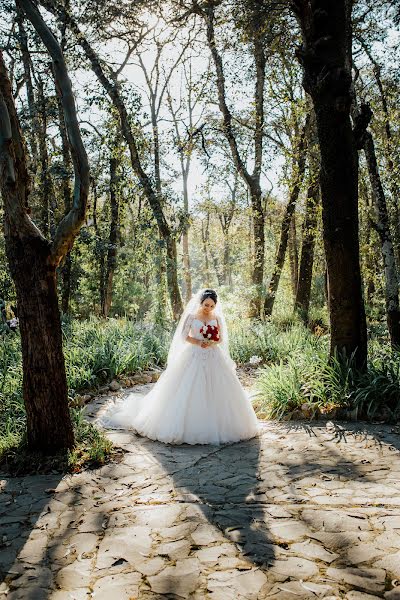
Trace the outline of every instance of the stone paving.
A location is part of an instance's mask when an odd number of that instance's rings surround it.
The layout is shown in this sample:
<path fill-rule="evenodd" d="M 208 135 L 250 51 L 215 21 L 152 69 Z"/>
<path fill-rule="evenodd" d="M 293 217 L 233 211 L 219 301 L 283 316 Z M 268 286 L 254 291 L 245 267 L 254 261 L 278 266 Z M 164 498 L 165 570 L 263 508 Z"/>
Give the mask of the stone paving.
<path fill-rule="evenodd" d="M 368 600 L 373 598 L 400 599 L 400 471 L 399 436 L 394 427 L 382 424 L 320 423 L 315 424 L 264 422 L 258 439 L 222 446 L 173 446 L 147 440 L 130 432 L 110 431 L 106 434 L 124 451 L 121 461 L 95 470 L 67 476 L 53 475 L 10 478 L 0 474 L 0 599 L 13 600 L 135 600 L 160 599 L 261 600 L 265 598 L 278 600 L 327 599 Z M 96 419 L 104 409 L 104 398 L 98 398 L 88 407 L 88 418 Z"/>

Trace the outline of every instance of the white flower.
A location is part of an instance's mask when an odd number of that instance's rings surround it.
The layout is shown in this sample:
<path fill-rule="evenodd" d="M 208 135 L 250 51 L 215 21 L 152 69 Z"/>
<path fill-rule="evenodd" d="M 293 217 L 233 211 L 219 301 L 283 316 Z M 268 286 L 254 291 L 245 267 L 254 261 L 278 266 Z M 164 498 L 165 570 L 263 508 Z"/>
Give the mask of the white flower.
<path fill-rule="evenodd" d="M 262 358 L 258 356 L 254 355 L 249 359 L 249 363 L 254 365 L 259 364 L 262 360 Z"/>
<path fill-rule="evenodd" d="M 213 335 L 209 333 L 207 336 L 209 338 L 213 337 L 211 336 Z"/>

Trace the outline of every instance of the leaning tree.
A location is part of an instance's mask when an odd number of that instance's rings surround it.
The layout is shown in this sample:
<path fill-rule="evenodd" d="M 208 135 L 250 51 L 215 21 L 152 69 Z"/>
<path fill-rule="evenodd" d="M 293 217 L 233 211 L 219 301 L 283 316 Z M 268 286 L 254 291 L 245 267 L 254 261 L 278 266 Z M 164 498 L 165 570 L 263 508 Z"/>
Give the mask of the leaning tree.
<path fill-rule="evenodd" d="M 62 52 L 56 39 L 31 0 L 17 0 L 18 8 L 30 21 L 51 56 L 54 78 L 60 95 L 74 169 L 74 190 L 72 206 L 58 225 L 53 240 L 49 241 L 31 219 L 29 206 L 30 180 L 27 167 L 27 156 L 15 106 L 10 82 L 2 54 L 0 54 L 0 175 L 2 196 L 4 201 L 4 232 L 10 269 L 16 288 L 21 337 L 23 365 L 23 394 L 27 417 L 27 438 L 29 446 L 46 452 L 73 446 L 74 438 L 68 405 L 67 385 L 62 343 L 62 336 L 56 284 L 56 269 L 71 248 L 85 217 L 89 185 L 89 166 L 86 152 L 82 142 L 71 84 Z"/>

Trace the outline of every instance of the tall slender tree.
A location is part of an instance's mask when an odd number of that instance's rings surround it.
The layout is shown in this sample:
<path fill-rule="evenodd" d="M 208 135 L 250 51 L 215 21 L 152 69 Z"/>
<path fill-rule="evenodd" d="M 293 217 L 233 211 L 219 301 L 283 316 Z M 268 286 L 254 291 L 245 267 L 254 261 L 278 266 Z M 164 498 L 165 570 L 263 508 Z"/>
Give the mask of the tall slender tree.
<path fill-rule="evenodd" d="M 282 222 L 278 250 L 273 271 L 271 277 L 264 302 L 264 318 L 268 318 L 271 316 L 280 279 L 284 263 L 288 241 L 290 224 L 292 220 L 300 191 L 305 171 L 306 163 L 306 143 L 309 124 L 309 115 L 305 123 L 299 140 L 296 140 L 297 146 L 294 151 L 294 165 L 292 179 L 292 186 L 290 191 L 290 195 Z"/>
<path fill-rule="evenodd" d="M 223 131 L 230 148 L 234 164 L 239 174 L 248 188 L 251 201 L 254 247 L 254 257 L 252 271 L 252 283 L 254 287 L 254 293 L 251 303 L 250 312 L 251 316 L 260 316 L 262 305 L 262 292 L 265 255 L 264 215 L 262 199 L 261 178 L 264 135 L 264 91 L 266 62 L 265 41 L 265 28 L 262 17 L 262 2 L 253 2 L 249 24 L 249 32 L 255 68 L 254 107 L 255 117 L 253 138 L 254 158 L 254 167 L 252 172 L 249 171 L 240 150 L 234 126 L 233 116 L 227 102 L 226 81 L 222 57 L 217 45 L 215 31 L 215 8 L 213 3 L 206 4 L 204 9 L 195 4 L 194 10 L 205 19 L 207 40 L 215 68 L 219 105 L 223 122 Z"/>

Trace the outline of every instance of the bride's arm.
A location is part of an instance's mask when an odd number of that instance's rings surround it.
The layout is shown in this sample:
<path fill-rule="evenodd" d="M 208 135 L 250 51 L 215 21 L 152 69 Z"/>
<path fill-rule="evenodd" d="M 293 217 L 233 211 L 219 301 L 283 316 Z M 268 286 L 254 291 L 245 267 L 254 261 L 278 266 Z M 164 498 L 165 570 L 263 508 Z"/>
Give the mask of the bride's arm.
<path fill-rule="evenodd" d="M 185 321 L 183 328 L 182 333 L 184 340 L 194 345 L 201 345 L 201 340 L 199 340 L 189 335 L 191 324 L 193 320 L 193 315 L 189 315 Z"/>
<path fill-rule="evenodd" d="M 216 344 L 221 344 L 222 340 L 222 336 L 221 327 L 218 317 L 216 315 L 217 327 L 218 325 L 219 340 L 212 343 Z"/>

